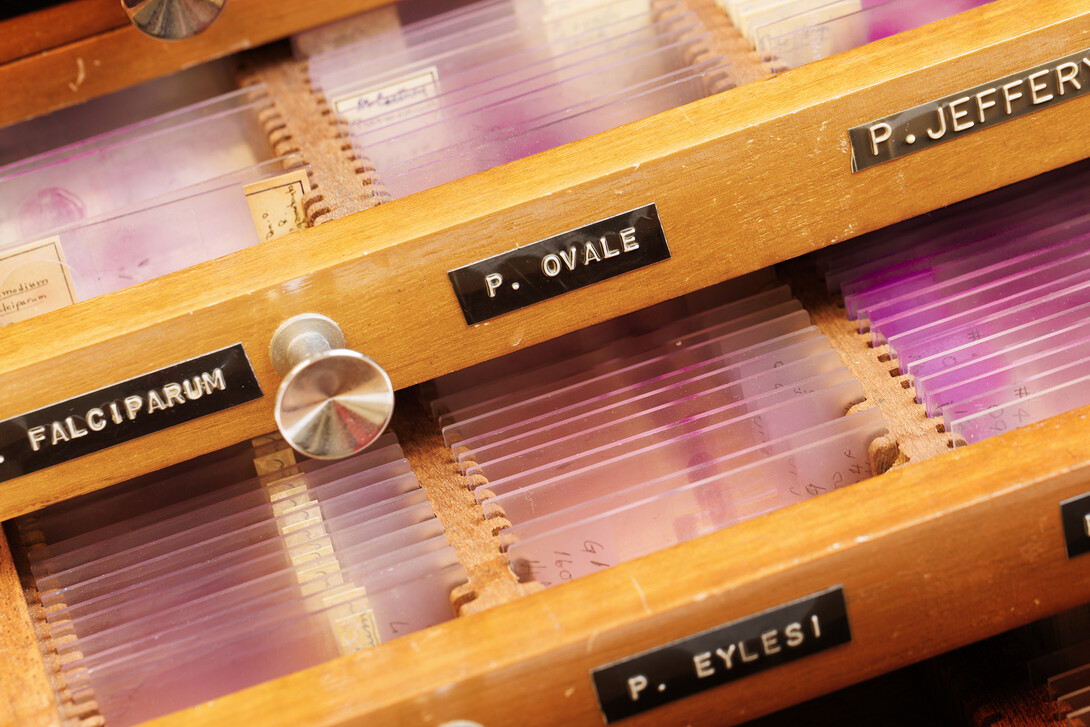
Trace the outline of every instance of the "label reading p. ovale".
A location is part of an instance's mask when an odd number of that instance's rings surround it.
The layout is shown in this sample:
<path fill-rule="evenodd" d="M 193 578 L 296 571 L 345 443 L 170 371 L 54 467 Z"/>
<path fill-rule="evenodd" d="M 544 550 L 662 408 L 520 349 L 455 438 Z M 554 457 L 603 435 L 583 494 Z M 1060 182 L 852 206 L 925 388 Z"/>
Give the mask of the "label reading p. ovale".
<path fill-rule="evenodd" d="M 447 272 L 468 324 L 472 325 L 554 297 L 670 258 L 670 252 L 655 204 L 653 203 Z"/>
<path fill-rule="evenodd" d="M 657 648 L 592 671 L 592 677 L 601 710 L 607 723 L 615 722 L 700 692 L 851 641 L 843 588 L 838 586 L 816 594 Z"/>
<path fill-rule="evenodd" d="M 0 482 L 43 469 L 259 398 L 263 395 L 241 343 L 209 353 L 30 412 L 0 422 Z"/>

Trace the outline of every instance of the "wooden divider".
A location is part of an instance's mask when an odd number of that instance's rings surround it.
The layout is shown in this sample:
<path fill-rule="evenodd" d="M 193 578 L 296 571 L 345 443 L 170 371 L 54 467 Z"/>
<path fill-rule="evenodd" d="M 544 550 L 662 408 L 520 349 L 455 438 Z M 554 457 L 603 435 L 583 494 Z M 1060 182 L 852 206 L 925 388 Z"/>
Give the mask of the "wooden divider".
<path fill-rule="evenodd" d="M 1090 10 L 1082 0 L 1040 0 L 1031 9 L 1013 0 L 1001 0 L 966 14 L 570 144 L 152 281 L 0 329 L 0 387 L 5 391 L 1 419 L 233 344 L 243 342 L 265 396 L 257 401 L 8 482 L 0 506 L 2 519 L 168 465 L 273 429 L 272 395 L 279 383 L 266 354 L 271 336 L 282 320 L 302 312 L 320 312 L 339 322 L 350 345 L 377 360 L 400 388 L 762 267 L 1090 156 L 1090 136 L 1084 133 L 1090 97 L 1082 97 L 854 175 L 845 131 L 855 125 L 1082 48 L 1090 30 Z M 467 327 L 446 275 L 448 270 L 653 202 L 658 206 L 672 259 L 474 326 Z"/>

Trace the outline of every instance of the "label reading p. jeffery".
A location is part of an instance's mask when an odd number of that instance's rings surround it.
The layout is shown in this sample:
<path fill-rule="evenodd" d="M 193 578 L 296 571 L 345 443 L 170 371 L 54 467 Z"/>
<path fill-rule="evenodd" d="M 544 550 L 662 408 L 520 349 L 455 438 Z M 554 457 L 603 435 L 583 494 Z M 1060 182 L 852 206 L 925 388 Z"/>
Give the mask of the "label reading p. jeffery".
<path fill-rule="evenodd" d="M 592 671 L 592 677 L 601 710 L 608 724 L 679 699 L 851 641 L 843 588 L 837 586 L 825 591 L 657 648 Z"/>
<path fill-rule="evenodd" d="M 1090 93 L 1090 50 L 1086 50 L 1006 76 L 850 129 L 852 171 L 856 172 L 1004 122 Z"/>
<path fill-rule="evenodd" d="M 235 345 L 209 353 L 30 412 L 0 422 L 0 482 L 43 469 L 164 429 L 259 398 L 263 396 L 242 344 Z"/>
<path fill-rule="evenodd" d="M 447 272 L 468 324 L 472 325 L 554 297 L 670 258 L 670 252 L 655 204 L 653 203 Z"/>

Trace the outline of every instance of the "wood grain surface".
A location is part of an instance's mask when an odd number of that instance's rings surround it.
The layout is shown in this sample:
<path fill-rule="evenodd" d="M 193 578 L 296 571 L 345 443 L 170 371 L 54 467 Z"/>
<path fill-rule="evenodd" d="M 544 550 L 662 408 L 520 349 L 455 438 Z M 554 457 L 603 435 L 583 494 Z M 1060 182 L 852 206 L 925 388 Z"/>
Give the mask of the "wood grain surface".
<path fill-rule="evenodd" d="M 70 0 L 66 2 L 9 19 L 0 23 L 0 64 L 38 53 L 100 33 L 124 26 L 129 22 L 120 2 L 116 0 Z"/>
<path fill-rule="evenodd" d="M 1089 156 L 1090 137 L 1084 133 L 1090 98 L 1085 96 L 857 174 L 851 174 L 846 132 L 849 127 L 1090 45 L 1090 10 L 1083 0 L 1042 0 L 1029 7 L 1014 0 L 1000 0 L 970 13 L 699 101 L 633 124 L 324 224 L 178 273 L 0 329 L 1 419 L 238 342 L 244 343 L 266 396 L 258 401 L 6 483 L 0 518 L 7 518 L 273 429 L 272 395 L 279 383 L 265 352 L 274 330 L 287 317 L 312 310 L 338 321 L 350 345 L 377 360 L 400 388 L 798 255 Z M 466 325 L 446 275 L 449 270 L 651 202 L 657 203 L 673 259 L 471 327 Z M 1013 153 L 1028 144 L 1034 153 Z"/>
<path fill-rule="evenodd" d="M 271 334 L 285 317 L 312 310 L 339 321 L 350 345 L 377 359 L 403 387 L 798 255 L 1089 156 L 1090 99 L 1080 98 L 858 174 L 850 174 L 847 128 L 1090 46 L 1090 10 L 1084 0 L 1000 0 L 965 15 L 706 99 L 602 135 L 368 210 L 136 287 L 0 329 L 0 420 L 237 342 L 244 342 L 266 396 L 260 400 L 0 485 L 0 521 L 271 430 L 271 399 L 278 383 L 266 353 Z M 401 725 L 472 719 L 486 725 L 602 724 L 588 672 L 593 668 L 839 584 L 846 590 L 853 642 L 690 698 L 625 722 L 632 725 L 736 724 L 1090 600 L 1087 558 L 1066 559 L 1057 503 L 1090 489 L 1089 408 L 885 473 L 878 477 L 566 585 L 504 603 L 380 646 L 156 720 L 155 725 Z M 650 202 L 658 204 L 673 259 L 475 327 L 465 326 L 445 271 Z M 113 89 L 315 22 L 313 12 L 278 3 L 267 13 L 246 16 L 258 0 L 231 0 L 240 15 L 187 50 L 149 51 L 123 29 L 0 67 L 0 81 L 17 108 L 0 107 L 0 116 L 9 120 Z M 1 645 L 30 667 L 0 683 L 9 700 L 0 715 L 49 714 L 38 679 L 23 617 L 0 544 Z M 108 68 L 68 90 L 77 57 Z M 129 65 L 118 79 L 105 72 Z"/>
<path fill-rule="evenodd" d="M 52 727 L 61 725 L 61 716 L 57 708 L 44 661 L 9 544 L 2 529 L 0 529 L 0 725 L 19 727 Z"/>
<path fill-rule="evenodd" d="M 627 720 L 624 725 L 732 725 L 875 676 L 1090 600 L 1089 560 L 1065 557 L 1058 502 L 1090 489 L 1090 441 L 1084 435 L 1090 413 L 1086 408 L 900 469 L 663 551 L 489 610 L 398 639 L 373 650 L 334 661 L 150 723 L 158 727 L 218 725 L 256 720 L 267 726 L 436 724 L 466 718 L 486 725 L 602 725 L 589 674 L 591 669 L 837 585 L 844 587 L 852 635 L 851 643 L 731 683 Z"/>
<path fill-rule="evenodd" d="M 271 2 L 267 0 L 231 0 L 213 24 L 203 33 L 183 41 L 167 42 L 149 37 L 127 22 L 49 49 L 16 58 L 0 65 L 0 88 L 4 89 L 3 101 L 0 105 L 0 127 L 35 117 L 187 68 L 197 64 L 259 46 L 307 29 L 384 4 L 385 0 L 315 0 L 303 3 Z M 24 20 L 19 18 L 9 22 L 19 24 L 10 31 L 22 34 L 59 31 L 54 13 L 43 11 Z M 7 55 L 14 55 L 28 50 L 13 48 Z M 82 36 L 82 26 L 78 25 L 74 35 Z M 9 26 L 2 23 L 0 31 L 9 32 Z M 100 3 L 92 2 L 88 6 L 97 8 Z M 29 23 L 35 24 L 32 30 L 25 27 Z"/>

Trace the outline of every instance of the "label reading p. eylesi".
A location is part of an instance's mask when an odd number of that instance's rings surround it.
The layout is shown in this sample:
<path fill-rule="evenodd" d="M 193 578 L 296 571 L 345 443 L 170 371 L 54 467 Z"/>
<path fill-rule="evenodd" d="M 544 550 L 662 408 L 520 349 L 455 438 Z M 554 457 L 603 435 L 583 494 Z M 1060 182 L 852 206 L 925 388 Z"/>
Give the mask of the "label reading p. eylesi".
<path fill-rule="evenodd" d="M 448 274 L 468 325 L 472 325 L 554 297 L 670 258 L 670 250 L 654 203 L 452 270 Z"/>
<path fill-rule="evenodd" d="M 851 641 L 843 588 L 838 586 L 822 592 L 660 647 L 592 671 L 592 676 L 600 707 L 608 724 L 700 692 Z"/>
<path fill-rule="evenodd" d="M 1012 74 L 866 124 L 849 129 L 852 153 L 852 171 L 856 172 L 959 137 L 1090 93 L 1090 49 Z"/>
<path fill-rule="evenodd" d="M 158 431 L 259 398 L 262 393 L 242 344 L 235 345 L 209 353 L 30 412 L 0 422 L 0 482 L 43 469 Z"/>

